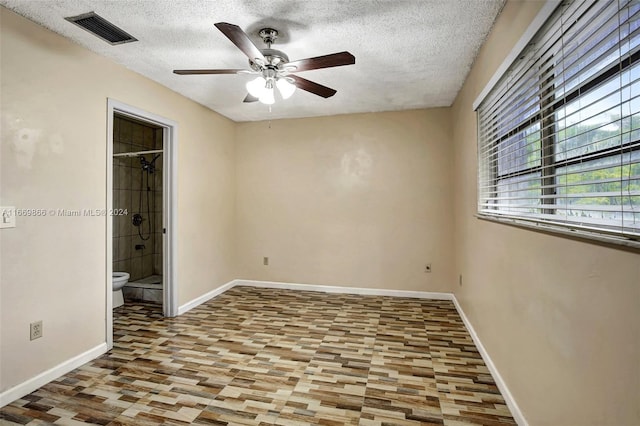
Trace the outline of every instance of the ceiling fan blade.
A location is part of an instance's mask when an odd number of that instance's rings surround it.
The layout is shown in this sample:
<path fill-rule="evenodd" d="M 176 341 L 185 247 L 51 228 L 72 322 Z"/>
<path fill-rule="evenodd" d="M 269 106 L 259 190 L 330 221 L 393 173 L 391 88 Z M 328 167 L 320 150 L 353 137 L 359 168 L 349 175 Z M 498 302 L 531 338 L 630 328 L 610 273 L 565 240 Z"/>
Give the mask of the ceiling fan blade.
<path fill-rule="evenodd" d="M 255 102 L 259 100 L 258 98 L 251 95 L 252 94 L 247 94 L 247 95 L 243 101 L 243 102 L 248 103 Z"/>
<path fill-rule="evenodd" d="M 248 36 L 239 26 L 232 24 L 223 22 L 215 23 L 215 26 L 235 45 L 251 60 L 259 59 L 265 62 L 265 59 L 262 53 L 255 45 Z"/>
<path fill-rule="evenodd" d="M 188 75 L 209 74 L 236 74 L 247 71 L 242 69 L 199 69 L 197 70 L 174 70 L 173 73 L 181 75 Z"/>
<path fill-rule="evenodd" d="M 327 98 L 333 96 L 337 91 L 328 87 L 319 84 L 295 75 L 290 75 L 287 77 L 295 80 L 295 84 L 299 89 L 304 90 L 322 97 Z"/>
<path fill-rule="evenodd" d="M 337 53 L 311 58 L 304 59 L 290 62 L 285 65 L 286 67 L 295 65 L 296 69 L 289 72 L 297 72 L 325 68 L 355 64 L 355 57 L 350 53 L 345 51 Z"/>

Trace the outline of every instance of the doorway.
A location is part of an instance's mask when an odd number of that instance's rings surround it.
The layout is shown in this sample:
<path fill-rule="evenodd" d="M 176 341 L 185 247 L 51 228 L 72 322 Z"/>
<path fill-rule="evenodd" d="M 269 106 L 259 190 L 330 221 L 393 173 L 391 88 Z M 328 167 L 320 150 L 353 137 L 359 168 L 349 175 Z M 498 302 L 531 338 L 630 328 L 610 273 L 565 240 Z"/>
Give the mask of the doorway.
<path fill-rule="evenodd" d="M 176 164 L 177 124 L 173 121 L 122 103 L 108 99 L 107 170 L 107 210 L 111 216 L 107 222 L 107 283 L 106 330 L 108 348 L 113 346 L 113 309 L 123 301 L 141 300 L 154 303 L 162 303 L 164 315 L 169 317 L 177 315 L 177 287 L 175 262 L 176 198 Z M 129 281 L 120 292 L 113 292 L 112 277 L 114 273 L 129 275 Z"/>

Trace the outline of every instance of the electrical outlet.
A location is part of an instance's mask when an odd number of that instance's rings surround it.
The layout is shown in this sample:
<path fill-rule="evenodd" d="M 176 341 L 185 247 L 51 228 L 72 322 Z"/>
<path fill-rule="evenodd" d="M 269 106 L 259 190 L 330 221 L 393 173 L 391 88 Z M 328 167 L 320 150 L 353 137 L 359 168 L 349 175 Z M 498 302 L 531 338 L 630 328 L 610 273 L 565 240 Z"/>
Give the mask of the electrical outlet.
<path fill-rule="evenodd" d="M 43 325 L 41 320 L 37 321 L 30 324 L 30 340 L 34 340 L 42 337 L 43 335 Z"/>
<path fill-rule="evenodd" d="M 459 276 L 459 286 L 462 286 L 463 284 L 463 277 L 461 273 Z"/>
<path fill-rule="evenodd" d="M 263 265 L 268 266 L 269 264 L 269 258 L 267 257 L 263 257 Z"/>
<path fill-rule="evenodd" d="M 432 272 L 432 268 L 430 263 L 428 264 L 426 264 L 424 272 L 427 273 L 428 273 Z"/>

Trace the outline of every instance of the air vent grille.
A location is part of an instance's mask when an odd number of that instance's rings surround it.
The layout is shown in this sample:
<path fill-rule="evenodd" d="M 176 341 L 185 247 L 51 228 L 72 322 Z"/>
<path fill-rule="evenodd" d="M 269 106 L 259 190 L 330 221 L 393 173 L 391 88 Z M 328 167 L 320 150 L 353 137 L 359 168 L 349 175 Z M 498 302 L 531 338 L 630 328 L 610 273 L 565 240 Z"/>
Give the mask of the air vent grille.
<path fill-rule="evenodd" d="M 134 37 L 98 15 L 94 12 L 90 12 L 79 16 L 65 18 L 66 20 L 75 24 L 98 37 L 111 44 L 114 45 L 137 41 Z"/>

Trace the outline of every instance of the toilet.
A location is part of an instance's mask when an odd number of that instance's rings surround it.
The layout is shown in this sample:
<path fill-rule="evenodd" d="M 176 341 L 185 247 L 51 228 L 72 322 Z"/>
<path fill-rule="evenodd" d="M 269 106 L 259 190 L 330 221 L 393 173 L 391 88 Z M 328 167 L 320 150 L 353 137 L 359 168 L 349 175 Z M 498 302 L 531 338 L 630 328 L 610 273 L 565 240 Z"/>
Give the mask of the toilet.
<path fill-rule="evenodd" d="M 128 281 L 130 274 L 125 272 L 112 272 L 113 297 L 113 308 L 116 308 L 124 304 L 124 299 L 122 289 Z"/>

